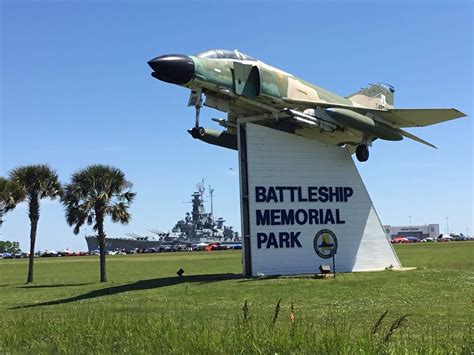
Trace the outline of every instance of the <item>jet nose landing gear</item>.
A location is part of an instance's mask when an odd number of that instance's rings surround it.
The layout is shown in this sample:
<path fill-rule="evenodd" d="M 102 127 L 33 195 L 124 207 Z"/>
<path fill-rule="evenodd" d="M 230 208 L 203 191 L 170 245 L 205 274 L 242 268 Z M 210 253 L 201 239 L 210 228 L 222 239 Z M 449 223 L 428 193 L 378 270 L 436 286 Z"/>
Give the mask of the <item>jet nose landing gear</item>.
<path fill-rule="evenodd" d="M 200 110 L 202 106 L 202 92 L 200 88 L 199 90 L 193 91 L 195 90 L 192 91 L 190 96 L 188 106 L 195 106 L 195 123 L 194 127 L 190 130 L 188 130 L 192 137 L 196 139 L 200 139 L 200 138 L 204 137 L 205 133 L 206 133 L 204 128 L 200 126 Z"/>
<path fill-rule="evenodd" d="M 356 149 L 356 156 L 357 158 L 360 162 L 364 162 L 368 160 L 369 156 L 369 148 L 367 145 L 363 144 L 359 145 L 358 145 Z"/>

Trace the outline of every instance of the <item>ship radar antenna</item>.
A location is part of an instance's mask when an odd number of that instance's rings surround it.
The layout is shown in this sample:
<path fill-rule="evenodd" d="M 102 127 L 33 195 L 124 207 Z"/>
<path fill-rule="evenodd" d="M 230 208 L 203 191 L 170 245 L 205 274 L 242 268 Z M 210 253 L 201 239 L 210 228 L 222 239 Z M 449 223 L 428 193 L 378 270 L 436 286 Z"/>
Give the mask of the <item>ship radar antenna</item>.
<path fill-rule="evenodd" d="M 205 186 L 204 183 L 204 179 L 201 179 L 203 180 L 196 185 L 196 189 L 202 194 L 203 194 L 205 189 L 204 186 Z"/>

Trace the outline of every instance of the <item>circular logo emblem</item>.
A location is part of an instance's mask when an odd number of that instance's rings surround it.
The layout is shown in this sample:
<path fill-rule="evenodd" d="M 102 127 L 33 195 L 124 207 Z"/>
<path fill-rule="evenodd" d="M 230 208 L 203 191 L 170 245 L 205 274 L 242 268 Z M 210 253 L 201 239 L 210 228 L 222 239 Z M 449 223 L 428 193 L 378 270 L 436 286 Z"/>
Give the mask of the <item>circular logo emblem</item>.
<path fill-rule="evenodd" d="M 333 231 L 326 229 L 321 230 L 315 235 L 313 243 L 314 249 L 318 256 L 324 259 L 328 259 L 332 257 L 337 252 L 338 242 L 336 236 Z"/>

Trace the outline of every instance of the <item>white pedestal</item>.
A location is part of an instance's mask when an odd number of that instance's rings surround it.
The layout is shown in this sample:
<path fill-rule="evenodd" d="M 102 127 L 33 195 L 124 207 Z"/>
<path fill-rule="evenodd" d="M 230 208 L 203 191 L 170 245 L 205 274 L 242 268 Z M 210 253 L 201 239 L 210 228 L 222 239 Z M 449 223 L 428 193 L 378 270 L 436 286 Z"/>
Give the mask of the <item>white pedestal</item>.
<path fill-rule="evenodd" d="M 337 242 L 336 260 L 336 272 L 369 271 L 382 270 L 387 267 L 400 268 L 400 263 L 387 237 L 363 182 L 350 155 L 345 149 L 247 122 L 239 127 L 239 150 L 244 268 L 244 276 L 317 273 L 321 264 L 332 265 L 332 259 L 328 257 Z"/>

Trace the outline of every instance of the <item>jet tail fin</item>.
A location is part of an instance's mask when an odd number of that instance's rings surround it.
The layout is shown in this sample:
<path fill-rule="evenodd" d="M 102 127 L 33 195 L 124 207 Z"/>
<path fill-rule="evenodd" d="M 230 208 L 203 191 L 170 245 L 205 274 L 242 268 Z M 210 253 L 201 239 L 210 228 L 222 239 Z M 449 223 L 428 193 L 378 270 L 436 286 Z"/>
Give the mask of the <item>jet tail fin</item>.
<path fill-rule="evenodd" d="M 400 133 L 404 136 L 408 138 L 423 144 L 427 145 L 436 149 L 437 149 L 437 147 L 430 143 L 408 132 L 401 129 L 399 129 Z"/>
<path fill-rule="evenodd" d="M 371 84 L 367 87 L 360 90 L 346 97 L 355 103 L 356 103 L 368 108 L 383 109 L 389 109 L 393 108 L 394 104 L 394 95 L 395 91 L 394 87 L 388 84 L 384 83 L 379 83 L 377 84 Z"/>

